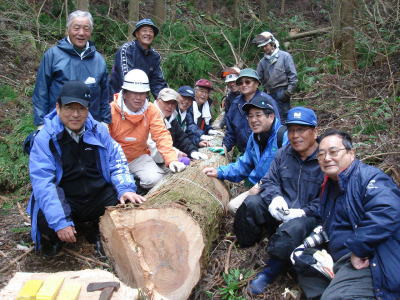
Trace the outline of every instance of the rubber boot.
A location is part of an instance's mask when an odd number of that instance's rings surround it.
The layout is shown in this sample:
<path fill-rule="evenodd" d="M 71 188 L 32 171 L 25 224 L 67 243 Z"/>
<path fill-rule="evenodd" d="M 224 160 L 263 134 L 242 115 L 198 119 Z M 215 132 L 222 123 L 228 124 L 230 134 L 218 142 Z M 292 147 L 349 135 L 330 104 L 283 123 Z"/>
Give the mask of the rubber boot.
<path fill-rule="evenodd" d="M 275 258 L 272 258 L 267 261 L 266 266 L 261 272 L 257 274 L 256 278 L 250 282 L 248 290 L 250 294 L 255 295 L 261 294 L 265 291 L 269 284 L 270 284 L 282 273 L 286 271 L 288 265 L 286 261 Z"/>

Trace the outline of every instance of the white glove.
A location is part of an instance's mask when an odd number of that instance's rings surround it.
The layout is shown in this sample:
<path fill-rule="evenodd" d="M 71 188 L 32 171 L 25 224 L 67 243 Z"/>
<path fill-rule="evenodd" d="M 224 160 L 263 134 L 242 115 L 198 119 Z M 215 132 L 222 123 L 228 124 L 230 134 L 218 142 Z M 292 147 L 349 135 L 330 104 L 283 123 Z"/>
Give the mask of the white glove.
<path fill-rule="evenodd" d="M 224 135 L 223 132 L 212 129 L 211 128 L 208 132 L 209 135 L 217 135 L 222 136 Z"/>
<path fill-rule="evenodd" d="M 292 219 L 301 217 L 305 216 L 305 211 L 302 209 L 289 209 L 289 213 L 288 214 L 283 216 L 283 222 L 286 222 Z"/>
<path fill-rule="evenodd" d="M 42 124 L 38 126 L 37 129 L 37 130 L 41 130 L 44 126 L 44 124 Z"/>
<path fill-rule="evenodd" d="M 270 213 L 276 220 L 281 221 L 283 220 L 283 218 L 287 212 L 288 210 L 288 206 L 285 200 L 282 196 L 276 196 L 271 202 L 268 208 L 268 209 Z"/>
<path fill-rule="evenodd" d="M 200 139 L 204 141 L 209 141 L 213 139 L 213 137 L 209 135 L 201 135 Z"/>
<path fill-rule="evenodd" d="M 200 152 L 194 151 L 193 151 L 190 156 L 194 159 L 197 160 L 203 159 L 204 160 L 208 159 L 208 156 L 205 154 Z"/>
<path fill-rule="evenodd" d="M 169 164 L 169 168 L 172 172 L 177 173 L 177 172 L 181 172 L 185 169 L 186 165 L 181 162 L 177 161 L 173 161 Z"/>

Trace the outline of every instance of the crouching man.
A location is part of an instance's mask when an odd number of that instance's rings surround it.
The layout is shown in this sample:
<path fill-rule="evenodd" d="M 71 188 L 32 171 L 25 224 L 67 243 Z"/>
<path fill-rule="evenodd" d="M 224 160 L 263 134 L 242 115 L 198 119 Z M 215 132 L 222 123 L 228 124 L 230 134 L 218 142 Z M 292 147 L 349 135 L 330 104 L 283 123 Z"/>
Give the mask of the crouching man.
<path fill-rule="evenodd" d="M 89 113 L 90 90 L 83 82 L 75 81 L 69 81 L 64 84 L 56 103 L 56 108 L 44 118 L 44 128 L 36 135 L 30 154 L 29 167 L 33 193 L 28 206 L 28 210 L 32 220 L 32 235 L 36 248 L 41 250 L 43 254 L 51 256 L 57 254 L 63 242 L 70 243 L 76 242 L 77 226 L 85 227 L 84 233 L 89 242 L 95 243 L 98 251 L 100 246 L 98 223 L 99 218 L 104 212 L 106 206 L 111 206 L 128 201 L 135 203 L 142 203 L 146 199 L 135 193 L 136 187 L 129 172 L 126 160 L 121 148 L 110 136 L 105 126 L 94 120 Z"/>
<path fill-rule="evenodd" d="M 249 194 L 252 195 L 258 194 L 259 190 L 258 181 L 267 173 L 276 153 L 280 147 L 288 142 L 285 126 L 281 130 L 281 124 L 278 118 L 275 117 L 274 109 L 268 98 L 261 95 L 256 95 L 249 103 L 245 103 L 242 108 L 247 116 L 248 122 L 252 132 L 247 143 L 246 149 L 244 154 L 238 158 L 236 162 L 225 166 L 221 166 L 217 169 L 210 167 L 204 169 L 203 171 L 207 176 L 214 177 L 223 180 L 228 180 L 234 182 L 239 182 L 247 178 L 253 186 L 250 190 L 240 195 L 229 202 L 228 207 L 229 211 L 234 214 L 243 201 Z"/>
<path fill-rule="evenodd" d="M 390 177 L 377 168 L 364 164 L 355 158 L 351 138 L 347 133 L 335 130 L 329 130 L 320 137 L 319 151 L 317 155 L 320 166 L 325 175 L 325 179 L 322 187 L 320 215 L 323 222 L 323 227 L 329 240 L 327 249 L 335 264 L 333 268 L 335 275 L 331 282 L 321 280 L 317 278 L 304 278 L 303 274 L 299 274 L 299 282 L 305 293 L 309 298 L 310 287 L 314 282 L 312 297 L 318 297 L 322 294 L 321 299 L 400 299 L 400 217 L 400 189 Z M 315 282 L 326 282 L 319 285 L 319 293 L 315 293 L 316 287 Z"/>

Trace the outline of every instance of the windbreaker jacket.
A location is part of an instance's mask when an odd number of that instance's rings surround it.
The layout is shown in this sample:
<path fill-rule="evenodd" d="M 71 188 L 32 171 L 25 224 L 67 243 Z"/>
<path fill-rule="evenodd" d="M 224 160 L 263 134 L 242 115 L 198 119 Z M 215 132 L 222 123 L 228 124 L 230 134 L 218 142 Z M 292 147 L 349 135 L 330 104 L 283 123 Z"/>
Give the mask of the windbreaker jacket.
<path fill-rule="evenodd" d="M 257 66 L 257 72 L 260 78 L 265 92 L 271 93 L 275 88 L 282 87 L 286 87 L 288 92 L 292 95 L 294 93 L 298 82 L 296 69 L 291 55 L 285 51 L 279 50 L 277 54 L 277 58 L 275 62 L 271 63 L 265 56 L 260 60 Z"/>
<path fill-rule="evenodd" d="M 111 122 L 109 99 L 108 77 L 105 60 L 102 56 L 96 49 L 93 43 L 89 41 L 89 46 L 81 56 L 74 48 L 72 44 L 65 38 L 59 41 L 57 45 L 47 50 L 42 59 L 37 75 L 35 89 L 32 98 L 34 113 L 34 124 L 37 126 L 44 124 L 44 116 L 52 111 L 55 107 L 56 101 L 59 95 L 61 88 L 66 81 L 75 80 L 85 82 L 90 89 L 91 97 L 89 110 L 95 120 L 107 123 Z"/>
<path fill-rule="evenodd" d="M 156 144 L 157 149 L 163 158 L 167 166 L 168 166 L 170 162 L 178 160 L 177 155 L 173 147 L 173 141 L 170 133 L 166 128 L 161 114 L 159 110 L 154 104 L 149 102 L 147 108 L 142 114 L 134 115 L 129 115 L 126 111 L 123 113 L 119 104 L 119 97 L 123 97 L 121 93 L 114 95 L 114 100 L 111 104 L 111 108 L 112 122 L 109 126 L 110 134 L 121 146 L 127 158 L 128 162 L 130 162 L 144 154 L 151 154 L 147 144 L 147 141 L 150 133 L 152 139 Z"/>
<path fill-rule="evenodd" d="M 173 142 L 173 146 L 183 152 L 190 156 L 192 152 L 196 151 L 197 152 L 198 151 L 198 147 L 193 142 L 190 138 L 188 134 L 182 130 L 177 120 L 175 119 L 170 123 L 171 127 L 171 128 L 168 129 L 172 137 Z"/>
<path fill-rule="evenodd" d="M 226 124 L 226 130 L 225 135 L 223 139 L 223 144 L 226 148 L 228 152 L 236 145 L 242 154 L 245 151 L 248 139 L 252 132 L 249 126 L 246 114 L 242 108 L 246 102 L 243 95 L 241 95 L 234 99 L 225 118 Z M 257 91 L 254 96 L 261 95 L 265 97 L 274 108 L 275 116 L 276 119 L 279 119 L 279 110 L 276 101 L 272 97 L 267 94 L 263 92 Z"/>
<path fill-rule="evenodd" d="M 138 41 L 131 41 L 122 45 L 120 49 L 116 52 L 115 59 L 110 78 L 110 83 L 112 91 L 112 94 L 119 93 L 123 83 L 124 76 L 132 69 L 139 69 L 144 71 L 148 75 L 151 92 L 156 100 L 160 90 L 168 86 L 167 84 L 160 66 L 161 60 L 160 54 L 152 48 L 144 50 Z"/>
<path fill-rule="evenodd" d="M 198 146 L 201 140 L 200 138 L 201 136 L 202 131 L 198 129 L 197 125 L 194 122 L 192 115 L 187 112 L 186 113 L 185 118 L 182 120 L 181 118 L 177 119 L 177 121 L 180 127 L 187 135 L 194 145 Z M 177 108 L 177 113 L 179 117 L 180 115 L 179 108 Z"/>
<path fill-rule="evenodd" d="M 400 190 L 391 177 L 374 167 L 362 163 L 356 159 L 350 167 L 339 175 L 339 185 L 342 192 L 336 200 L 336 207 L 329 222 L 324 225 L 329 237 L 332 230 L 342 230 L 347 227 L 352 229 L 342 234 L 351 236 L 345 242 L 346 248 L 357 256 L 369 258 L 374 290 L 377 299 L 393 300 L 400 299 Z M 326 209 L 330 200 L 324 183 L 321 195 L 321 214 L 323 218 L 326 214 Z M 350 226 L 345 225 L 343 220 L 348 220 Z M 338 225 L 338 217 L 343 221 Z"/>
<path fill-rule="evenodd" d="M 289 208 L 300 208 L 304 210 L 307 216 L 319 216 L 319 194 L 321 185 L 323 181 L 323 174 L 319 166 L 316 156 L 316 150 L 313 154 L 303 161 L 295 150 L 289 144 L 279 150 L 274 160 L 271 165 L 268 173 L 261 180 L 261 196 L 267 203 L 271 203 L 272 199 L 277 196 L 282 196 L 287 203 Z"/>
<path fill-rule="evenodd" d="M 43 212 L 50 228 L 56 231 L 69 226 L 74 226 L 73 222 L 69 217 L 70 208 L 65 198 L 63 190 L 58 186 L 63 176 L 63 171 L 61 159 L 62 155 L 59 141 L 62 137 L 65 127 L 54 110 L 44 118 L 44 126 L 36 136 L 30 153 L 29 162 L 30 176 L 33 192 L 28 205 L 27 212 L 30 214 L 32 222 L 32 237 L 37 249 L 40 245 L 40 235 L 37 223 L 37 216 L 39 209 Z M 94 120 L 90 113 L 85 123 L 85 131 L 83 137 L 83 142 L 97 147 L 98 151 L 98 166 L 100 171 L 106 182 L 110 183 L 114 186 L 119 198 L 126 192 L 136 192 L 136 187 L 127 165 L 126 159 L 120 146 L 112 139 L 104 125 Z"/>
<path fill-rule="evenodd" d="M 222 166 L 218 168 L 218 178 L 223 180 L 225 179 L 234 182 L 239 182 L 247 177 L 251 183 L 254 184 L 258 183 L 263 176 L 268 172 L 270 165 L 274 158 L 278 150 L 277 139 L 277 133 L 281 125 L 280 120 L 276 118 L 267 144 L 263 152 L 261 154 L 260 151 L 259 145 L 254 138 L 254 133 L 251 134 L 244 154 L 239 157 L 237 161 L 226 166 Z M 287 132 L 283 136 L 282 144 L 285 145 L 288 143 Z"/>

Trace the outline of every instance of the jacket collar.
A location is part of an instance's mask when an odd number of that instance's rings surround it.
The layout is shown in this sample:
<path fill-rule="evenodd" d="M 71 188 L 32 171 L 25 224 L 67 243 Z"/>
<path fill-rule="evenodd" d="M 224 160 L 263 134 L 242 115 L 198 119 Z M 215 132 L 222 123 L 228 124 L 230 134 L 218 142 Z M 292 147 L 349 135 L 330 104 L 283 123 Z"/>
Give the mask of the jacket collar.
<path fill-rule="evenodd" d="M 138 49 L 139 49 L 143 52 L 145 56 L 148 56 L 150 53 L 152 49 L 150 46 L 149 49 L 144 49 L 138 40 L 136 40 L 133 42 L 137 45 Z"/>
<path fill-rule="evenodd" d="M 355 169 L 357 168 L 360 163 L 360 161 L 356 159 L 355 159 L 348 168 L 342 171 L 338 176 L 339 185 L 342 190 L 345 190 L 349 181 L 350 178 Z"/>
<path fill-rule="evenodd" d="M 68 41 L 68 37 L 66 37 L 59 41 L 58 42 L 57 47 L 71 55 L 79 56 L 82 59 L 86 57 L 92 56 L 95 54 L 96 50 L 94 43 L 90 41 L 88 41 L 87 48 L 80 54 L 75 50 L 72 44 Z"/>
<path fill-rule="evenodd" d="M 304 160 L 304 162 L 308 161 L 317 160 L 317 157 L 318 147 L 313 153 Z M 300 160 L 301 160 L 300 156 L 297 151 L 294 150 L 290 144 L 289 149 L 290 156 L 291 155 L 295 157 Z"/>

